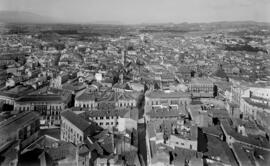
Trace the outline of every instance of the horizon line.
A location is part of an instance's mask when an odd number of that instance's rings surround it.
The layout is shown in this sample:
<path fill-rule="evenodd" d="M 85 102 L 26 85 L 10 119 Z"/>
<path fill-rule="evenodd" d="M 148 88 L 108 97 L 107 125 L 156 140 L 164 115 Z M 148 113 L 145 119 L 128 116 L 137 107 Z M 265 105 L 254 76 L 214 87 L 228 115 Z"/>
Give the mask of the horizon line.
<path fill-rule="evenodd" d="M 0 10 L 0 12 L 16 12 L 21 13 L 19 12 L 32 14 L 37 16 L 42 17 L 49 19 L 51 20 L 42 22 L 34 21 L 15 21 L 17 22 L 1 21 L 0 19 L 0 23 L 5 23 L 10 24 L 14 23 L 21 24 L 63 24 L 82 25 L 123 25 L 127 26 L 136 25 L 152 25 L 167 24 L 171 24 L 175 25 L 180 24 L 204 24 L 223 23 L 255 23 L 266 24 L 270 24 L 270 21 L 266 21 L 246 20 L 230 20 L 210 21 L 186 21 L 178 22 L 174 21 L 170 22 L 171 21 L 166 22 L 160 21 L 162 22 L 153 22 L 149 21 L 149 22 L 146 21 L 138 23 L 127 23 L 120 21 L 105 21 L 99 20 L 89 21 L 79 21 L 81 22 L 73 21 L 65 21 L 64 19 L 49 17 L 51 16 L 42 15 L 40 14 L 27 11 L 6 10 L 5 10 Z"/>

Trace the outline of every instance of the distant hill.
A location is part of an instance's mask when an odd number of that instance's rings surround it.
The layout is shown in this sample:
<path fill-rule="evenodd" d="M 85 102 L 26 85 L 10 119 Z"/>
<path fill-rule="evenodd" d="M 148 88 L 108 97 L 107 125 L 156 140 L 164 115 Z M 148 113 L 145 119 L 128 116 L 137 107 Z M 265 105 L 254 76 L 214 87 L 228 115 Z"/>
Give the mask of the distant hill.
<path fill-rule="evenodd" d="M 0 11 L 0 22 L 5 23 L 56 23 L 57 21 L 55 19 L 48 17 L 43 16 L 29 12 L 19 11 Z"/>

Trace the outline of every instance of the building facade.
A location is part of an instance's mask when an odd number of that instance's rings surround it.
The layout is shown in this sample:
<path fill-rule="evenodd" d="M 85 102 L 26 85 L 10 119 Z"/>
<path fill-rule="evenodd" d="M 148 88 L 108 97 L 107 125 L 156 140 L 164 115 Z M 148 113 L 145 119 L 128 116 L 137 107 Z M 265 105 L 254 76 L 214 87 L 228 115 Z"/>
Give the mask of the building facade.
<path fill-rule="evenodd" d="M 136 93 L 133 93 L 136 95 L 134 95 L 130 92 L 125 92 L 121 93 L 117 92 L 107 92 L 103 94 L 102 94 L 95 92 L 91 92 L 85 91 L 83 92 L 78 94 L 75 98 L 75 107 L 86 108 L 90 109 L 88 110 L 93 110 L 97 109 L 103 105 L 104 105 L 105 102 L 106 105 L 110 105 L 114 108 L 129 108 L 136 107 L 137 101 Z"/>
<path fill-rule="evenodd" d="M 189 92 L 191 93 L 192 97 L 214 97 L 214 85 L 212 81 L 206 78 L 193 78 L 190 83 L 189 86 Z"/>
<path fill-rule="evenodd" d="M 54 95 L 33 95 L 29 96 L 26 96 L 19 99 L 15 101 L 14 108 L 15 111 L 35 111 L 41 114 L 41 124 L 48 125 L 60 125 L 60 115 L 61 111 L 65 109 L 65 104 L 61 97 L 62 96 Z"/>
<path fill-rule="evenodd" d="M 89 119 L 90 120 L 96 122 L 101 128 L 112 130 L 115 126 L 115 128 L 119 128 L 119 124 L 124 125 L 126 126 L 120 126 L 124 128 L 129 128 L 130 125 L 125 123 L 128 119 L 131 124 L 132 122 L 137 120 L 138 110 L 137 108 L 132 108 L 134 109 L 128 108 L 124 108 L 122 109 L 115 109 L 99 110 L 86 112 L 85 114 Z M 138 126 L 134 126 L 135 129 Z"/>
<path fill-rule="evenodd" d="M 1 123 L 0 124 L 0 147 L 4 147 L 15 141 L 20 140 L 20 149 L 24 149 L 25 147 L 29 145 L 37 139 L 39 135 L 39 131 L 40 127 L 39 117 L 36 113 L 27 111 L 27 112 L 20 113 L 15 116 L 12 117 Z"/>
<path fill-rule="evenodd" d="M 88 136 L 94 133 L 98 129 L 96 124 L 94 122 L 88 121 L 71 111 L 69 110 L 67 110 L 61 113 L 61 122 L 60 139 L 67 142 L 71 142 L 75 144 L 76 145 L 83 144 L 87 136 Z"/>
<path fill-rule="evenodd" d="M 172 107 L 176 106 L 177 107 L 185 107 L 189 105 L 191 101 L 190 95 L 182 92 L 167 92 L 156 90 L 152 91 L 150 91 L 146 92 L 145 97 L 145 113 L 149 112 L 150 111 L 155 107 L 161 107 L 159 106 L 167 107 L 171 106 Z"/>

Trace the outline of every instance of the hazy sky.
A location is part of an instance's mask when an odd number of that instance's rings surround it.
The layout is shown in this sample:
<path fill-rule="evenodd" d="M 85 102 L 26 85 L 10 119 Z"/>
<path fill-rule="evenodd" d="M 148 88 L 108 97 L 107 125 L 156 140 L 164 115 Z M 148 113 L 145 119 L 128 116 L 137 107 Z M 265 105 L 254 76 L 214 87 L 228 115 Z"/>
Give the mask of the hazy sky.
<path fill-rule="evenodd" d="M 183 22 L 200 22 L 223 21 L 242 21 L 246 20 L 261 21 L 265 21 L 270 22 L 270 0 L 0 0 L 0 10 L 12 10 L 27 11 L 68 21 L 77 22 L 94 22 L 98 21 L 103 22 L 141 23 L 149 23 L 172 22 L 178 23 Z"/>

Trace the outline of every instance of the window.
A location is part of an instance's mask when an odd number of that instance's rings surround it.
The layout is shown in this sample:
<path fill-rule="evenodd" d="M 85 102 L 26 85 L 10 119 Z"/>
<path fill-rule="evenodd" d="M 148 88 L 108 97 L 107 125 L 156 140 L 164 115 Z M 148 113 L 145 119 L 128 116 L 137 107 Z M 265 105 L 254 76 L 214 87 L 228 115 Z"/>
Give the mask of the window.
<path fill-rule="evenodd" d="M 184 143 L 182 143 L 180 144 L 184 146 Z"/>
<path fill-rule="evenodd" d="M 101 123 L 100 121 L 100 125 L 103 125 L 102 121 Z"/>
<path fill-rule="evenodd" d="M 113 125 L 113 122 L 111 122 L 111 125 Z"/>
<path fill-rule="evenodd" d="M 190 149 L 192 149 L 192 145 L 190 145 Z"/>
<path fill-rule="evenodd" d="M 106 125 L 109 125 L 109 122 L 106 122 Z"/>
<path fill-rule="evenodd" d="M 103 117 L 100 117 L 100 119 L 103 119 Z"/>
<path fill-rule="evenodd" d="M 111 119 L 108 117 L 106 117 L 106 119 Z"/>

